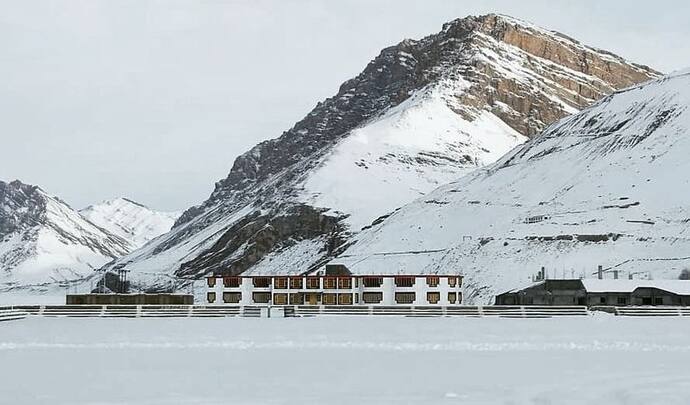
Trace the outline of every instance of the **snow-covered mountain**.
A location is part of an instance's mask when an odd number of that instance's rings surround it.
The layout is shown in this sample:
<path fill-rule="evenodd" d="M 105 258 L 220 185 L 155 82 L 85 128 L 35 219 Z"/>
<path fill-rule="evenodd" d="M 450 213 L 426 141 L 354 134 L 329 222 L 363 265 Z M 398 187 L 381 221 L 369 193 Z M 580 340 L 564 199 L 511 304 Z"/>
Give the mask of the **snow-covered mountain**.
<path fill-rule="evenodd" d="M 181 213 L 155 211 L 141 204 L 126 198 L 120 197 L 87 207 L 79 211 L 80 214 L 94 224 L 126 240 L 137 249 L 156 237 L 169 231 Z"/>
<path fill-rule="evenodd" d="M 616 270 L 621 278 L 676 278 L 690 267 L 690 83 L 690 70 L 615 93 L 580 113 L 557 122 L 537 137 L 513 151 L 494 164 L 438 189 L 397 211 L 380 224 L 359 234 L 355 243 L 334 261 L 346 264 L 355 272 L 394 273 L 432 273 L 451 268 L 465 273 L 470 302 L 491 303 L 493 294 L 524 285 L 543 265 L 552 277 L 593 276 L 599 264 L 605 268 L 609 279 Z"/>
<path fill-rule="evenodd" d="M 381 52 L 358 76 L 342 84 L 337 95 L 320 103 L 304 118 L 278 138 L 260 144 L 236 159 L 228 177 L 218 182 L 208 201 L 184 212 L 171 231 L 111 265 L 132 270 L 132 278 L 143 283 L 160 284 L 150 276 L 161 273 L 194 278 L 211 271 L 304 272 L 319 266 L 352 236 L 375 219 L 453 179 L 492 162 L 551 123 L 590 104 L 613 91 L 658 76 L 654 70 L 628 62 L 608 52 L 588 47 L 570 38 L 506 16 L 490 15 L 455 20 L 444 25 L 441 32 L 419 40 L 406 40 Z"/>
<path fill-rule="evenodd" d="M 4 290 L 19 287 L 33 286 L 58 282 L 79 280 L 93 274 L 93 270 L 134 249 L 128 241 L 110 233 L 88 221 L 63 201 L 44 192 L 41 188 L 16 181 L 8 183 L 0 181 L 0 289 Z"/>

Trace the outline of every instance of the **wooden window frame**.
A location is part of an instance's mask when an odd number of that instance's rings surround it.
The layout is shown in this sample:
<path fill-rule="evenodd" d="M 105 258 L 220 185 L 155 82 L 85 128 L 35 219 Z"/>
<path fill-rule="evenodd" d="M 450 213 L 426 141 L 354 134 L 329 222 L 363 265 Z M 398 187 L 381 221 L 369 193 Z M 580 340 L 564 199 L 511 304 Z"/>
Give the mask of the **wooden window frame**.
<path fill-rule="evenodd" d="M 242 297 L 242 293 L 240 292 L 229 292 L 225 291 L 227 292 L 223 292 L 223 302 L 226 303 L 236 304 L 241 302 Z M 229 297 L 233 297 L 232 299 Z"/>
<path fill-rule="evenodd" d="M 452 304 L 455 304 L 457 301 L 457 293 L 455 292 L 448 292 L 448 302 Z"/>
<path fill-rule="evenodd" d="M 223 283 L 224 287 L 231 288 L 236 288 L 240 287 L 241 283 L 241 277 L 227 276 L 223 278 Z"/>
<path fill-rule="evenodd" d="M 290 305 L 304 305 L 304 294 L 302 293 L 290 293 L 289 296 L 289 301 Z"/>
<path fill-rule="evenodd" d="M 267 288 L 271 287 L 271 277 L 254 277 L 252 281 L 253 281 L 253 287 L 258 288 Z M 266 285 L 259 285 L 258 281 L 264 281 L 262 280 L 266 280 Z M 262 284 L 264 283 L 259 283 Z"/>
<path fill-rule="evenodd" d="M 320 289 L 321 287 L 321 278 L 317 276 L 309 276 L 311 277 L 307 277 L 306 284 L 306 288 L 309 289 Z"/>
<path fill-rule="evenodd" d="M 339 305 L 351 305 L 353 304 L 353 300 L 352 293 L 338 293 L 338 298 L 337 296 L 338 304 Z"/>
<path fill-rule="evenodd" d="M 272 297 L 270 292 L 261 291 L 257 292 L 256 291 L 252 293 L 252 303 L 259 304 L 270 304 L 271 302 Z M 256 297 L 259 296 L 264 296 L 264 294 L 268 297 L 268 301 L 257 301 Z"/>
<path fill-rule="evenodd" d="M 396 292 L 394 297 L 397 304 L 413 304 L 416 300 L 416 293 L 414 292 Z M 411 297 L 412 299 L 410 302 L 407 297 Z"/>
<path fill-rule="evenodd" d="M 288 289 L 288 278 L 286 277 L 275 277 L 274 280 L 274 289 Z"/>
<path fill-rule="evenodd" d="M 302 289 L 303 287 L 303 281 L 302 277 L 290 277 L 290 281 L 289 279 L 290 285 L 290 289 Z"/>
<path fill-rule="evenodd" d="M 288 294 L 286 293 L 274 293 L 272 298 L 273 304 L 274 305 L 287 305 L 288 303 Z"/>
<path fill-rule="evenodd" d="M 337 282 L 337 288 L 340 289 L 352 289 L 352 278 L 350 277 L 338 277 Z"/>
<path fill-rule="evenodd" d="M 382 302 L 383 302 L 383 292 L 363 292 L 362 295 L 362 302 L 368 304 L 378 304 Z M 372 297 L 376 297 L 376 299 L 372 299 Z"/>
<path fill-rule="evenodd" d="M 438 287 L 438 286 L 440 282 L 440 277 L 436 276 L 427 276 L 426 279 L 427 286 L 432 287 Z"/>
<path fill-rule="evenodd" d="M 395 285 L 396 287 L 409 288 L 414 286 L 415 284 L 415 277 L 409 276 L 396 276 L 395 279 Z"/>
<path fill-rule="evenodd" d="M 322 304 L 325 305 L 336 305 L 337 303 L 337 298 L 338 298 L 336 293 L 323 293 L 322 296 Z"/>
<path fill-rule="evenodd" d="M 216 277 L 208 277 L 207 280 L 207 286 L 211 288 L 216 286 Z"/>
<path fill-rule="evenodd" d="M 428 303 L 431 304 L 438 304 L 440 301 L 440 292 L 436 291 L 429 291 L 431 292 L 427 292 L 426 297 Z"/>
<path fill-rule="evenodd" d="M 380 288 L 383 284 L 383 278 L 381 277 L 363 277 L 362 280 L 362 284 L 364 288 Z"/>
<path fill-rule="evenodd" d="M 217 297 L 215 292 L 208 292 L 207 295 L 207 302 L 210 303 L 215 303 Z"/>
<path fill-rule="evenodd" d="M 456 276 L 451 276 L 449 277 L 448 278 L 448 285 L 453 288 L 456 287 L 458 281 Z"/>
<path fill-rule="evenodd" d="M 304 305 L 318 305 L 321 301 L 321 293 L 319 292 L 307 292 L 305 293 L 304 294 Z M 309 299 L 311 297 L 315 295 L 316 297 L 316 303 L 312 304 Z"/>
<path fill-rule="evenodd" d="M 330 276 L 332 277 L 324 277 L 323 280 L 323 289 L 337 289 L 337 277 Z"/>

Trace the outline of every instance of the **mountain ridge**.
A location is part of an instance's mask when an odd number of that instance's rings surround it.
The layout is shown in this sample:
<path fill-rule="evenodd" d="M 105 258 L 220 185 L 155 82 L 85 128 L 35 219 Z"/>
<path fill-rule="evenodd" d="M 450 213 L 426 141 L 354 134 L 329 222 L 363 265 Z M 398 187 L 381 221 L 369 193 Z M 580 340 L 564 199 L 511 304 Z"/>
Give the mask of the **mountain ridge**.
<path fill-rule="evenodd" d="M 238 274 L 249 270 L 303 272 L 320 265 L 366 224 L 442 184 L 489 163 L 560 118 L 579 110 L 612 91 L 658 76 L 658 72 L 641 65 L 633 65 L 608 52 L 603 53 L 528 23 L 506 17 L 490 15 L 458 19 L 444 25 L 442 32 L 417 40 L 406 40 L 382 50 L 358 76 L 344 82 L 335 96 L 318 103 L 314 110 L 278 138 L 265 141 L 236 158 L 227 177 L 217 182 L 207 201 L 183 212 L 169 233 L 109 266 L 133 270 L 132 275 L 158 272 L 181 277 L 197 277 L 214 270 Z M 142 275 L 141 284 L 162 284 Z M 358 192 L 358 185 L 366 184 L 366 192 Z"/>
<path fill-rule="evenodd" d="M 603 266 L 606 278 L 612 278 L 614 270 L 620 278 L 678 278 L 690 264 L 690 214 L 687 194 L 682 192 L 689 183 L 687 153 L 690 148 L 690 71 L 684 71 L 615 92 L 582 112 L 558 121 L 537 137 L 490 165 L 436 190 L 425 197 L 407 205 L 373 227 L 358 234 L 355 243 L 333 261 L 349 266 L 354 273 L 410 271 L 433 273 L 450 266 L 465 273 L 467 300 L 471 303 L 490 303 L 495 294 L 526 284 L 543 267 L 555 277 L 594 277 L 598 265 Z"/>

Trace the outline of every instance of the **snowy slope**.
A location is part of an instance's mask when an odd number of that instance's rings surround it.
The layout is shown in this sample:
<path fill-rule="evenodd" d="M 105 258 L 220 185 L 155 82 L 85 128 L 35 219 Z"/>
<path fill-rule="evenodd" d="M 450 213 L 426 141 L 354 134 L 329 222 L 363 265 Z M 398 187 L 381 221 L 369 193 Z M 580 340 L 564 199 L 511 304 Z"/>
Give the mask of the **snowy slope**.
<path fill-rule="evenodd" d="M 374 219 L 476 168 L 491 163 L 528 138 L 512 128 L 491 112 L 482 110 L 473 120 L 466 119 L 456 112 L 462 107 L 454 96 L 454 92 L 461 91 L 462 87 L 469 87 L 469 83 L 459 80 L 451 86 L 447 83 L 436 85 L 417 93 L 379 118 L 360 128 L 353 130 L 350 136 L 336 145 L 320 167 L 312 172 L 304 184 L 305 192 L 299 199 L 315 207 L 328 207 L 336 214 L 350 214 L 346 221 L 354 231 L 368 225 Z"/>
<path fill-rule="evenodd" d="M 0 288 L 3 289 L 59 282 L 79 280 L 92 275 L 93 270 L 133 249 L 127 241 L 100 228 L 87 220 L 61 200 L 48 194 L 38 187 L 24 184 L 18 181 L 8 183 L 0 182 Z"/>
<path fill-rule="evenodd" d="M 123 197 L 105 201 L 98 204 L 92 205 L 79 211 L 80 214 L 94 224 L 126 240 L 135 247 L 139 247 L 158 236 L 169 231 L 181 213 L 155 211 L 143 205 Z"/>
<path fill-rule="evenodd" d="M 305 272 L 321 265 L 363 228 L 384 215 L 447 182 L 490 163 L 558 119 L 587 106 L 615 90 L 658 76 L 657 71 L 631 63 L 606 51 L 591 48 L 564 36 L 506 16 L 489 15 L 459 19 L 443 25 L 443 31 L 419 40 L 407 39 L 382 51 L 358 76 L 343 83 L 336 95 L 319 103 L 311 112 L 278 138 L 263 142 L 237 158 L 227 178 L 220 180 L 207 201 L 186 211 L 169 232 L 112 264 L 109 268 L 128 268 L 133 281 L 156 287 L 169 276 L 197 277 L 210 272 Z"/>
<path fill-rule="evenodd" d="M 333 261 L 345 263 L 355 272 L 396 273 L 430 273 L 454 269 L 466 274 L 468 299 L 475 302 L 490 302 L 495 293 L 524 285 L 543 265 L 552 277 L 592 275 L 598 265 L 603 265 L 609 278 L 615 269 L 626 279 L 630 273 L 636 278 L 677 278 L 682 270 L 690 267 L 690 196 L 687 192 L 690 179 L 690 70 L 615 93 L 590 108 L 550 126 L 544 133 L 489 166 L 441 188 L 399 210 L 380 224 L 359 234 L 356 243 Z"/>

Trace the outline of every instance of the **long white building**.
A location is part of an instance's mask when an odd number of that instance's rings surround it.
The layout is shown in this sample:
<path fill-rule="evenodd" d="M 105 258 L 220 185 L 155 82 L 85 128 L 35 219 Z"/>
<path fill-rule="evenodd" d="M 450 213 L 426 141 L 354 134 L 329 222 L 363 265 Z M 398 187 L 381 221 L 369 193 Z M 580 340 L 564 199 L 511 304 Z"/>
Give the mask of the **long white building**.
<path fill-rule="evenodd" d="M 397 305 L 412 306 L 445 306 L 462 304 L 462 276 L 458 274 L 450 275 L 363 275 L 342 274 L 338 275 L 320 275 L 298 276 L 279 275 L 271 276 L 232 276 L 214 275 L 207 278 L 207 303 L 213 305 L 370 305 L 393 306 Z"/>

